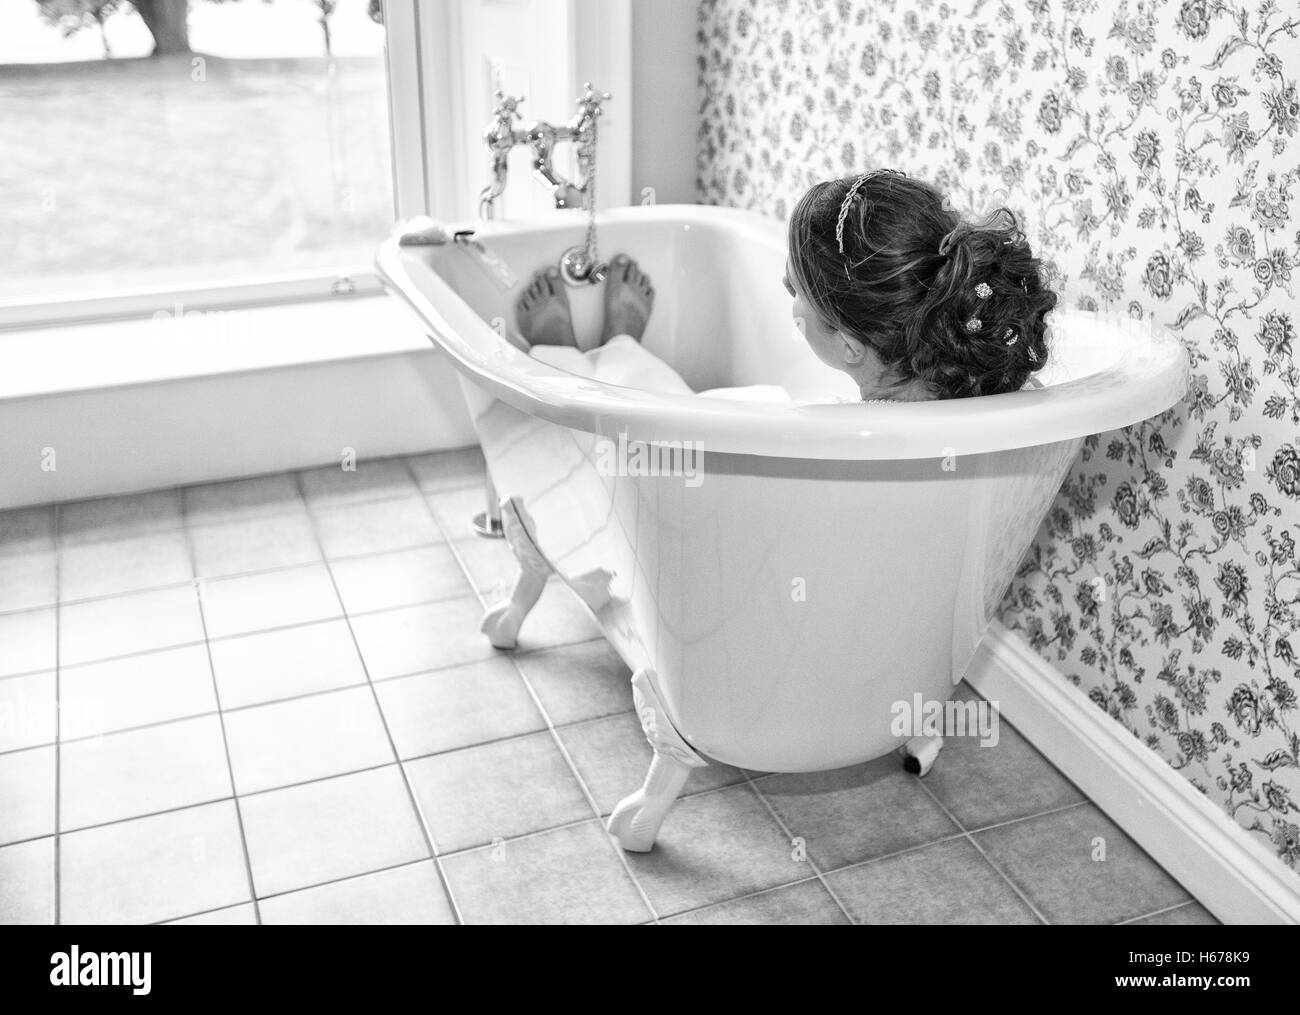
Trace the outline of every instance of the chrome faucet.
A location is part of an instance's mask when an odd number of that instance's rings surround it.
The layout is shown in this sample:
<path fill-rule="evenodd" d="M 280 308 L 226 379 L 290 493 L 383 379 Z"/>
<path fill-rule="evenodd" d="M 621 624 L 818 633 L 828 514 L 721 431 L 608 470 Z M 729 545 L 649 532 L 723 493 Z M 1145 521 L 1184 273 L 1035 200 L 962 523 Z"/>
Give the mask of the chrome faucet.
<path fill-rule="evenodd" d="M 491 182 L 480 192 L 479 210 L 481 219 L 493 219 L 495 212 L 495 203 L 504 191 L 507 180 L 509 152 L 517 145 L 529 145 L 533 150 L 533 175 L 552 195 L 556 208 L 590 208 L 594 190 L 596 155 L 596 121 L 602 111 L 602 103 L 612 97 L 607 93 L 596 91 L 587 81 L 584 94 L 577 99 L 578 112 L 568 123 L 557 126 L 537 119 L 518 130 L 515 125 L 522 117 L 517 108 L 525 97 L 508 96 L 498 89 L 492 121 L 482 135 L 490 153 Z M 551 164 L 555 144 L 568 141 L 576 145 L 581 184 L 576 185 L 558 175 Z"/>

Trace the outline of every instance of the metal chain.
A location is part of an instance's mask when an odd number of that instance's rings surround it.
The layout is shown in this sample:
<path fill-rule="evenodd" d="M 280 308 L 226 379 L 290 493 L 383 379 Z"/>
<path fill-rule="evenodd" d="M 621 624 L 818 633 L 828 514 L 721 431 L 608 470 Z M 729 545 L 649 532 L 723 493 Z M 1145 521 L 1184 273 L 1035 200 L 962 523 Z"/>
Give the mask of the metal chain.
<path fill-rule="evenodd" d="M 588 254 L 588 263 L 594 272 L 599 262 L 598 254 L 596 220 L 597 154 L 598 150 L 597 119 L 593 118 L 592 126 L 591 148 L 589 158 L 587 192 L 588 220 L 586 242 Z"/>

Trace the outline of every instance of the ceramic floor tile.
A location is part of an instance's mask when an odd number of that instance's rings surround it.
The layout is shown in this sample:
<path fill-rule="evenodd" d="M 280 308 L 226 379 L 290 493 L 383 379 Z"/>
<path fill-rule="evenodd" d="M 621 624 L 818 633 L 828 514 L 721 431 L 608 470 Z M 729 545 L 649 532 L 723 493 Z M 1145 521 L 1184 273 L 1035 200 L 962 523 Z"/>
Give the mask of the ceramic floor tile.
<path fill-rule="evenodd" d="M 189 487 L 182 491 L 185 517 L 191 526 L 232 522 L 271 515 L 292 514 L 305 515 L 305 507 L 294 474 L 278 474 Z"/>
<path fill-rule="evenodd" d="M 1130 925 L 1161 926 L 1202 925 L 1218 925 L 1219 921 L 1213 915 L 1197 902 L 1191 902 L 1180 906 L 1131 921 Z"/>
<path fill-rule="evenodd" d="M 407 758 L 455 749 L 545 729 L 545 723 L 517 672 L 507 659 L 495 659 L 376 683 L 375 689 L 400 757 Z"/>
<path fill-rule="evenodd" d="M 631 711 L 633 706 L 630 671 L 609 643 L 601 639 L 517 656 L 517 664 L 533 688 L 551 720 L 557 726 Z"/>
<path fill-rule="evenodd" d="M 346 620 L 339 619 L 279 630 L 243 635 L 211 641 L 209 647 L 223 707 L 228 709 L 365 683 L 366 675 Z"/>
<path fill-rule="evenodd" d="M 289 893 L 262 900 L 260 904 L 264 924 L 339 925 L 410 925 L 455 924 L 455 917 L 433 861 L 422 862 Z"/>
<path fill-rule="evenodd" d="M 1188 893 L 1091 803 L 978 832 L 974 837 L 995 864 L 1017 885 L 1051 924 L 1112 923 L 1142 916 L 1189 900 Z"/>
<path fill-rule="evenodd" d="M 354 471 L 345 471 L 339 464 L 303 472 L 300 476 L 304 496 L 313 508 L 378 500 L 415 495 L 419 491 L 404 459 L 366 459 L 358 458 Z"/>
<path fill-rule="evenodd" d="M 662 922 L 667 925 L 844 925 L 850 922 L 820 882 L 813 880 L 714 905 L 669 918 Z"/>
<path fill-rule="evenodd" d="M 60 598 L 64 603 L 188 582 L 193 578 L 188 544 L 182 530 L 170 530 L 162 532 L 120 536 L 106 541 L 93 541 L 64 546 L 60 552 Z"/>
<path fill-rule="evenodd" d="M 54 551 L 55 547 L 55 508 L 51 505 L 0 511 L 0 556 L 19 555 Z"/>
<path fill-rule="evenodd" d="M 743 785 L 677 800 L 664 822 L 652 852 L 625 854 L 637 880 L 660 916 L 667 916 L 803 879 L 812 873 L 807 863 L 796 859 L 796 845 L 792 843 L 751 788 Z"/>
<path fill-rule="evenodd" d="M 590 806 L 548 732 L 510 740 L 478 746 L 408 762 L 406 767 L 414 791 L 440 855 L 590 817 Z"/>
<path fill-rule="evenodd" d="M 256 913 L 252 902 L 241 905 L 228 907 L 174 920 L 164 921 L 169 925 L 247 926 L 257 924 Z"/>
<path fill-rule="evenodd" d="M 202 585 L 203 608 L 208 634 L 212 638 L 334 618 L 341 615 L 341 606 L 325 565 L 313 565 L 262 574 L 205 581 Z"/>
<path fill-rule="evenodd" d="M 451 544 L 467 573 L 476 591 L 490 602 L 498 601 L 507 595 L 519 573 L 519 566 L 505 539 L 491 539 L 477 536 L 471 533 L 468 537 L 458 532 L 461 537 Z"/>
<path fill-rule="evenodd" d="M 225 715 L 226 734 L 237 793 L 245 794 L 390 763 L 395 759 L 370 688 L 358 687 L 230 712 Z"/>
<path fill-rule="evenodd" d="M 602 632 L 575 594 L 565 585 L 552 581 L 521 627 L 516 650 L 520 653 L 603 638 Z"/>
<path fill-rule="evenodd" d="M 60 662 L 65 666 L 202 641 L 204 634 L 196 590 L 189 585 L 121 596 L 61 607 L 59 620 Z"/>
<path fill-rule="evenodd" d="M 825 871 L 941 839 L 959 831 L 915 778 L 903 771 L 897 757 L 891 755 L 859 766 L 822 772 L 773 775 L 757 783 L 762 794 L 769 800 L 795 836 L 802 837 L 813 860 Z"/>
<path fill-rule="evenodd" d="M 241 519 L 215 524 L 190 527 L 189 536 L 193 546 L 196 574 L 208 578 L 233 575 L 318 562 L 321 556 L 310 520 L 304 512 Z"/>
<path fill-rule="evenodd" d="M 60 796 L 60 821 L 63 831 L 167 810 L 205 803 L 232 795 L 219 717 L 206 716 L 64 744 L 61 749 Z"/>
<path fill-rule="evenodd" d="M 1040 924 L 1033 912 L 965 837 L 941 842 L 827 875 L 827 881 L 856 923 L 916 925 L 960 924 Z"/>
<path fill-rule="evenodd" d="M 326 556 L 332 560 L 409 548 L 442 542 L 442 535 L 422 499 L 417 496 L 314 509 L 316 529 Z"/>
<path fill-rule="evenodd" d="M 256 890 L 260 896 L 272 895 L 427 858 L 430 853 L 397 765 L 245 797 L 240 801 Z"/>
<path fill-rule="evenodd" d="M 71 924 L 133 924 L 157 922 L 250 901 L 247 871 L 234 801 L 223 801 L 66 834 L 61 838 L 60 865 L 63 922 Z"/>
<path fill-rule="evenodd" d="M 0 847 L 0 926 L 17 925 L 49 925 L 55 921 L 55 860 L 54 837 L 41 839 Z"/>
<path fill-rule="evenodd" d="M 462 598 L 472 595 L 473 591 L 451 551 L 443 544 L 333 562 L 331 568 L 344 606 L 349 615 L 451 598 Z"/>
<path fill-rule="evenodd" d="M 486 468 L 481 449 L 475 446 L 466 448 L 412 457 L 406 461 L 420 489 L 425 492 L 432 492 L 470 487 L 483 488 Z"/>
<path fill-rule="evenodd" d="M 608 815 L 620 800 L 641 787 L 653 755 L 639 721 L 634 712 L 619 715 L 560 728 L 558 732 L 582 779 L 596 801 L 601 814 Z M 745 781 L 745 774 L 740 770 L 724 764 L 692 769 L 682 796 Z"/>
<path fill-rule="evenodd" d="M 479 630 L 483 611 L 476 599 L 466 598 L 400 609 L 353 618 L 352 627 L 372 679 L 404 675 L 496 657 L 497 652 Z"/>
<path fill-rule="evenodd" d="M 15 674 L 55 668 L 57 662 L 57 634 L 56 609 L 42 609 L 18 613 L 0 615 L 0 678 Z"/>
<path fill-rule="evenodd" d="M 480 483 L 465 488 L 427 493 L 426 499 L 438 522 L 449 540 L 470 542 L 479 541 L 489 545 L 508 546 L 504 539 L 486 539 L 477 535 L 472 526 L 474 516 L 484 511 L 487 505 L 486 492 Z"/>
<path fill-rule="evenodd" d="M 0 751 L 10 751 L 53 743 L 57 734 L 57 714 L 56 675 L 50 672 L 25 676 L 11 677 L 0 680 Z"/>
<path fill-rule="evenodd" d="M 55 747 L 49 746 L 0 754 L 0 845 L 50 835 L 55 832 Z"/>
<path fill-rule="evenodd" d="M 1080 802 L 1085 799 L 1081 792 L 1004 720 L 997 724 L 997 743 L 985 745 L 978 736 L 946 736 L 944 746 L 932 770 L 926 777 L 926 786 L 966 829 L 976 829 Z"/>
<path fill-rule="evenodd" d="M 213 712 L 217 707 L 207 649 L 202 645 L 192 645 L 104 662 L 64 668 L 60 675 L 60 696 L 61 736 L 65 741 L 81 737 Z"/>
<path fill-rule="evenodd" d="M 634 924 L 648 921 L 652 917 L 610 844 L 600 824 L 595 820 L 454 855 L 442 863 L 465 924 L 519 924 L 542 925 L 583 924 Z"/>
<path fill-rule="evenodd" d="M 24 610 L 50 606 L 57 602 L 57 554 L 51 550 L 41 550 L 15 554 L 0 554 L 0 612 Z"/>
<path fill-rule="evenodd" d="M 143 494 L 105 498 L 59 505 L 59 537 L 64 547 L 86 541 L 97 542 L 115 538 L 179 528 L 183 522 L 180 490 L 162 490 Z"/>

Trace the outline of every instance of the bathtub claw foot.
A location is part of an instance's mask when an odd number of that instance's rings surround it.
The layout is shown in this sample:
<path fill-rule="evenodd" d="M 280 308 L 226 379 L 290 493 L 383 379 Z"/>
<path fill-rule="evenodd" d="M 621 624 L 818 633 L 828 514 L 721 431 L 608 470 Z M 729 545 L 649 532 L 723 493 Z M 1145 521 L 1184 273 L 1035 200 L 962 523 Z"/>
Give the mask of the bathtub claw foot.
<path fill-rule="evenodd" d="M 943 746 L 943 737 L 937 735 L 916 737 L 911 739 L 898 750 L 904 761 L 904 769 L 909 773 L 923 777 L 930 772 Z"/>
<path fill-rule="evenodd" d="M 648 852 L 653 847 L 662 823 L 689 776 L 691 769 L 708 764 L 684 740 L 672 725 L 644 670 L 638 670 L 632 679 L 634 703 L 644 731 L 654 753 L 646 778 L 641 788 L 618 803 L 611 815 L 607 828 L 625 851 Z"/>
<path fill-rule="evenodd" d="M 490 607 L 484 615 L 480 628 L 495 648 L 507 650 L 516 648 L 519 631 L 523 622 L 545 589 L 551 569 L 529 535 L 525 521 L 527 514 L 518 498 L 510 498 L 502 502 L 501 517 L 504 534 L 519 565 L 520 572 L 510 593 L 505 600 Z"/>

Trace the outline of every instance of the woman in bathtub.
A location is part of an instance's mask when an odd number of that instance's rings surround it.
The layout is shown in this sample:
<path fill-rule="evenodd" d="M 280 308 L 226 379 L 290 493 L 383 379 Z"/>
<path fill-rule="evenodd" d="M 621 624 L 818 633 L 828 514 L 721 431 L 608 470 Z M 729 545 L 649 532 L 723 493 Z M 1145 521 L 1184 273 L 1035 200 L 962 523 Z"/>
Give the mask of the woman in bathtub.
<path fill-rule="evenodd" d="M 784 284 L 793 299 L 792 315 L 819 360 L 853 378 L 864 401 L 894 402 L 955 398 L 1015 391 L 1025 386 L 1047 359 L 1045 316 L 1056 306 L 1057 296 L 1042 284 L 1039 266 L 1012 213 L 1003 208 L 978 224 L 960 221 L 934 187 L 890 169 L 815 184 L 800 200 L 790 219 Z M 653 306 L 654 288 L 635 262 L 620 254 L 609 267 L 602 344 L 586 353 L 577 349 L 564 283 L 554 267 L 538 273 L 517 301 L 518 323 L 534 357 L 566 370 L 609 383 L 663 393 L 687 394 L 693 391 L 672 368 L 639 345 Z M 753 386 L 700 392 L 711 397 L 790 401 L 780 388 Z"/>

